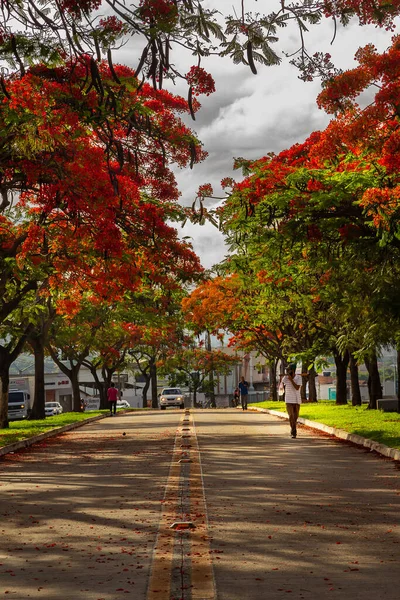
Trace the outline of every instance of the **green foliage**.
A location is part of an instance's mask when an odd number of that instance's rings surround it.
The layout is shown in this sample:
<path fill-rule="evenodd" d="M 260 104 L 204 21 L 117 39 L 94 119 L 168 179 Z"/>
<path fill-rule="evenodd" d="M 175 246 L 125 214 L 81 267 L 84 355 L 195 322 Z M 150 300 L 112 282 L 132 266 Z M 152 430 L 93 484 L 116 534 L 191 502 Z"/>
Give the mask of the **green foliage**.
<path fill-rule="evenodd" d="M 313 148 L 324 139 L 323 134 L 315 133 L 302 145 L 296 145 L 278 155 L 270 154 L 253 163 L 238 158 L 236 166 L 245 168 L 246 181 L 236 186 L 220 211 L 223 231 L 233 256 L 225 264 L 225 273 L 235 274 L 240 278 L 243 295 L 241 302 L 242 323 L 236 321 L 233 333 L 262 329 L 269 342 L 279 337 L 275 357 L 295 357 L 309 364 L 318 356 L 337 348 L 342 352 L 350 348 L 360 360 L 375 348 L 390 342 L 399 327 L 398 283 L 400 275 L 400 250 L 389 228 L 377 231 L 376 224 L 366 212 L 361 201 L 365 192 L 382 186 L 387 176 L 385 170 L 373 158 L 361 157 L 350 151 L 327 158 L 317 166 Z M 255 348 L 260 349 L 262 341 L 258 335 Z M 396 230 L 398 220 L 393 219 L 392 228 Z"/>

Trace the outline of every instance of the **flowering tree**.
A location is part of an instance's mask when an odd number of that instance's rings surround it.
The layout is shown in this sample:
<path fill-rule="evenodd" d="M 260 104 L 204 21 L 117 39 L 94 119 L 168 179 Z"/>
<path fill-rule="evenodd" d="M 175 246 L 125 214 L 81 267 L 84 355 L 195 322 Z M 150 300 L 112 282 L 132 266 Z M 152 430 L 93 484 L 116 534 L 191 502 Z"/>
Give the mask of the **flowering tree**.
<path fill-rule="evenodd" d="M 223 185 L 234 186 L 218 215 L 234 255 L 224 266 L 226 272 L 235 274 L 241 282 L 241 291 L 250 299 L 242 303 L 243 319 L 269 333 L 273 327 L 281 332 L 285 351 L 310 360 L 322 350 L 334 352 L 338 371 L 338 403 L 346 401 L 346 371 L 350 353 L 365 358 L 372 380 L 370 407 L 374 409 L 381 390 L 376 364 L 376 353 L 380 346 L 396 338 L 399 330 L 398 291 L 399 265 L 399 237 L 398 98 L 399 40 L 395 37 L 391 48 L 381 55 L 370 45 L 356 53 L 359 66 L 328 81 L 318 99 L 319 105 L 336 114 L 325 131 L 313 133 L 306 141 L 276 155 L 270 154 L 257 161 L 240 161 L 247 174 L 239 184 L 225 181 Z M 377 90 L 372 102 L 363 109 L 357 102 L 360 93 L 373 87 Z M 238 312 L 234 303 L 229 314 Z"/>
<path fill-rule="evenodd" d="M 222 329 L 231 335 L 229 346 L 242 351 L 255 350 L 267 360 L 270 366 L 270 392 L 272 398 L 277 399 L 276 375 L 278 362 L 286 363 L 290 356 L 302 354 L 303 360 L 313 364 L 316 350 L 313 346 L 317 339 L 320 345 L 322 336 L 321 328 L 313 330 L 305 325 L 305 304 L 298 289 L 293 289 L 288 303 L 288 283 L 284 286 L 282 272 L 276 274 L 276 281 L 266 281 L 265 260 L 261 260 L 264 269 L 260 271 L 260 263 L 258 257 L 253 255 L 250 239 L 246 255 L 241 257 L 237 255 L 229 260 L 224 268 L 232 274 L 217 277 L 197 287 L 183 303 L 184 314 L 190 323 L 204 326 L 204 317 L 214 333 Z M 309 306 L 315 308 L 310 299 Z M 317 399 L 313 394 L 310 399 Z"/>
<path fill-rule="evenodd" d="M 316 132 L 303 144 L 296 145 L 276 156 L 267 157 L 252 165 L 253 175 L 235 188 L 241 202 L 250 215 L 261 202 L 266 202 L 262 216 L 262 224 L 267 235 L 271 230 L 294 237 L 302 237 L 308 249 L 303 250 L 311 256 L 315 248 L 321 249 L 323 244 L 337 242 L 341 252 L 356 255 L 369 254 L 370 266 L 391 254 L 395 258 L 399 248 L 398 157 L 398 71 L 400 59 L 398 38 L 394 38 L 392 46 L 387 52 L 379 55 L 371 45 L 357 52 L 358 67 L 335 78 L 325 85 L 318 99 L 320 106 L 337 115 L 324 132 Z M 356 101 L 361 92 L 373 87 L 377 90 L 372 102 L 363 109 Z M 235 215 L 232 211 L 227 217 L 233 232 Z M 331 275 L 327 271 L 323 281 L 325 286 Z"/>
<path fill-rule="evenodd" d="M 137 91 L 137 81 L 130 70 L 114 67 L 127 87 L 123 103 L 126 119 L 132 107 L 142 107 L 146 127 L 133 130 L 127 121 L 116 121 L 112 115 L 96 120 L 92 115 L 101 110 L 98 95 L 84 92 L 82 85 L 85 68 L 76 64 L 73 78 L 70 69 L 36 67 L 19 79 L 10 78 L 3 86 L 1 160 L 1 196 L 0 249 L 2 297 L 0 301 L 1 323 L 9 322 L 13 313 L 22 325 L 30 326 L 28 299 L 33 308 L 37 289 L 44 296 L 52 289 L 67 290 L 59 295 L 57 310 L 72 315 L 78 310 L 82 294 L 88 293 L 93 299 L 121 298 L 126 290 L 137 290 L 144 278 L 154 285 L 175 287 L 178 281 L 191 278 L 201 267 L 188 242 L 179 240 L 175 229 L 165 220 L 178 220 L 182 211 L 176 203 L 178 194 L 174 178 L 168 164 L 173 161 L 183 166 L 201 155 L 201 150 L 193 135 L 182 123 L 175 113 L 188 109 L 185 102 L 164 91 L 155 91 L 146 85 Z M 1 422 L 6 423 L 7 378 L 9 365 L 23 346 L 17 335 L 15 346 L 3 346 L 0 366 L 2 385 Z M 106 122 L 113 123 L 113 142 L 111 146 L 103 132 Z M 26 318 L 21 320 L 19 313 L 24 302 Z M 134 156 L 132 160 L 124 160 L 125 156 Z"/>

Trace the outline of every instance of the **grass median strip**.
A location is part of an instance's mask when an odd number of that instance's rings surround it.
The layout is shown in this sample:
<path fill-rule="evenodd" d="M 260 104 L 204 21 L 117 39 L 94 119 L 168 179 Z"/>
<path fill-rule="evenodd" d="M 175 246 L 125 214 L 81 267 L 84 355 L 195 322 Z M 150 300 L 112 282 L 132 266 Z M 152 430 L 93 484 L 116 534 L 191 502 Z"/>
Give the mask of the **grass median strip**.
<path fill-rule="evenodd" d="M 328 425 L 378 442 L 392 448 L 400 449 L 400 413 L 387 413 L 380 410 L 368 410 L 366 406 L 354 407 L 351 405 L 337 405 L 330 402 L 324 402 L 322 401 L 315 404 L 311 403 L 305 403 L 301 405 L 300 417 Z M 285 412 L 285 403 L 278 401 L 267 401 L 259 403 L 251 404 L 257 407 Z"/>
<path fill-rule="evenodd" d="M 74 423 L 80 422 L 101 415 L 107 416 L 110 410 L 98 410 L 83 413 L 75 412 L 69 412 L 39 420 L 10 421 L 8 429 L 0 429 L 0 448 L 32 437 L 46 432 L 50 430 Z"/>

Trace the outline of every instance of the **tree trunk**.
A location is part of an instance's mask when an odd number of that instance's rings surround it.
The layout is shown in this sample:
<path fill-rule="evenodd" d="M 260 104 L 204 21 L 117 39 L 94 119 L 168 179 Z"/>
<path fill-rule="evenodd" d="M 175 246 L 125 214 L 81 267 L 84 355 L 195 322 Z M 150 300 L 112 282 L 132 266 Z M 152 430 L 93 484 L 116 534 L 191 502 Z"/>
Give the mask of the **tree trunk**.
<path fill-rule="evenodd" d="M 308 387 L 309 385 L 309 402 L 314 402 L 312 403 L 318 402 L 316 385 L 316 381 L 317 373 L 313 364 L 310 369 L 309 372 Z"/>
<path fill-rule="evenodd" d="M 45 371 L 44 367 L 45 349 L 43 336 L 39 334 L 30 338 L 29 342 L 34 354 L 34 366 L 35 374 L 34 397 L 32 409 L 29 419 L 45 419 Z"/>
<path fill-rule="evenodd" d="M 28 343 L 31 347 L 34 355 L 35 380 L 34 395 L 32 410 L 30 415 L 30 419 L 45 419 L 45 348 L 48 341 L 48 333 L 56 313 L 53 307 L 49 298 L 43 304 L 43 300 L 39 300 L 40 303 L 47 307 L 47 312 L 42 314 L 40 318 L 31 331 L 28 337 Z"/>
<path fill-rule="evenodd" d="M 309 379 L 308 374 L 306 375 L 302 374 L 301 376 L 302 380 L 300 391 L 301 402 L 303 403 L 307 403 L 308 401 L 306 394 L 307 384 Z"/>
<path fill-rule="evenodd" d="M 82 412 L 81 395 L 79 385 L 79 373 L 81 365 L 77 364 L 72 366 L 72 368 L 68 370 L 69 374 L 68 375 L 71 382 L 73 399 L 72 405 L 73 407 L 73 412 Z"/>
<path fill-rule="evenodd" d="M 300 395 L 301 401 L 302 403 L 307 402 L 308 402 L 307 397 L 307 385 L 309 377 L 308 376 L 308 365 L 302 365 L 301 382 Z"/>
<path fill-rule="evenodd" d="M 351 380 L 351 398 L 353 406 L 361 406 L 362 402 L 359 381 L 358 365 L 355 359 L 353 354 L 350 354 L 350 363 L 349 361 Z"/>
<path fill-rule="evenodd" d="M 138 354 L 131 352 L 130 354 L 136 362 L 137 367 L 141 374 L 145 379 L 145 384 L 142 390 L 142 408 L 148 408 L 147 399 L 147 395 L 150 385 L 151 381 L 151 377 L 149 372 L 150 370 L 150 364 L 149 366 L 150 359 L 148 354 L 139 352 Z M 142 366 L 141 361 L 145 356 L 148 364 L 144 367 Z"/>
<path fill-rule="evenodd" d="M 349 362 L 349 352 L 346 350 L 345 354 L 342 357 L 335 349 L 334 353 L 334 357 L 336 366 L 336 405 L 347 405 L 347 370 Z"/>
<path fill-rule="evenodd" d="M 104 386 L 99 377 L 97 373 L 97 366 L 99 365 L 94 364 L 90 361 L 84 360 L 82 364 L 83 365 L 88 368 L 92 375 L 96 385 L 96 389 L 99 396 L 99 408 L 107 408 L 107 401 Z"/>
<path fill-rule="evenodd" d="M 5 429 L 9 428 L 8 413 L 8 402 L 9 380 L 9 369 L 10 365 L 6 366 L 8 365 L 2 360 L 3 357 L 0 358 L 0 429 Z"/>
<path fill-rule="evenodd" d="M 269 386 L 270 384 L 270 399 L 274 401 L 278 401 L 278 397 L 277 380 L 276 382 L 277 376 L 277 360 L 276 362 L 275 360 L 270 363 L 269 367 L 270 373 L 269 377 L 270 381 Z"/>
<path fill-rule="evenodd" d="M 310 368 L 308 364 L 304 364 L 303 366 L 302 364 L 302 372 L 301 376 L 302 380 L 302 384 L 300 390 L 300 394 L 302 403 L 306 403 L 309 401 L 306 394 L 307 390 L 307 385 L 309 382 L 309 368 Z"/>
<path fill-rule="evenodd" d="M 151 379 L 151 378 L 150 374 L 144 373 L 142 370 L 142 374 L 145 378 L 145 382 L 144 386 L 142 390 L 142 408 L 146 408 L 148 407 L 147 400 L 147 393 L 150 387 Z"/>
<path fill-rule="evenodd" d="M 103 391 L 103 395 L 101 399 L 102 402 L 100 406 L 101 409 L 109 409 L 108 401 L 107 392 L 111 385 L 113 375 L 115 371 L 114 369 L 111 369 L 103 365 L 102 370 L 102 374 L 103 380 L 102 385 Z"/>
<path fill-rule="evenodd" d="M 396 374 L 397 372 L 397 377 L 395 377 L 395 387 L 394 394 L 396 397 L 396 389 L 397 391 L 398 407 L 398 411 L 400 414 L 400 387 L 399 383 L 400 379 L 400 351 L 398 348 L 397 351 L 397 369 Z"/>
<path fill-rule="evenodd" d="M 109 408 L 108 404 L 107 395 L 107 391 L 106 384 L 98 378 L 98 389 L 100 401 L 99 408 L 102 409 L 107 409 Z"/>
<path fill-rule="evenodd" d="M 365 364 L 368 370 L 369 376 L 369 383 L 368 387 L 369 391 L 369 402 L 368 409 L 377 409 L 377 400 L 382 397 L 382 389 L 379 372 L 377 358 L 375 352 L 371 357 L 365 358 Z"/>
<path fill-rule="evenodd" d="M 155 357 L 151 357 L 150 364 L 151 389 L 152 399 L 152 408 L 154 409 L 158 409 L 157 377 L 157 369 L 155 359 Z"/>
<path fill-rule="evenodd" d="M 31 326 L 28 326 L 27 328 L 12 348 L 12 342 L 7 346 L 0 345 L 0 429 L 5 429 L 9 428 L 8 413 L 8 402 L 9 380 L 9 372 L 12 362 L 19 356 L 26 341 L 27 336 L 30 332 Z"/>
<path fill-rule="evenodd" d="M 70 379 L 71 381 L 73 396 L 73 412 L 82 412 L 82 408 L 81 395 L 79 384 L 79 374 L 80 366 L 76 365 L 71 371 Z"/>
<path fill-rule="evenodd" d="M 193 400 L 192 404 L 193 408 L 197 408 L 198 407 L 197 402 L 197 397 L 198 391 L 201 385 L 200 376 L 200 372 L 196 371 L 192 373 L 188 371 L 188 376 L 190 381 L 191 389 L 190 391 L 193 392 Z"/>
<path fill-rule="evenodd" d="M 99 409 L 104 409 L 108 408 L 107 403 L 106 392 L 104 384 L 100 379 L 97 373 L 97 368 L 93 365 L 90 369 L 90 370 L 94 379 L 99 397 L 100 402 L 99 403 Z"/>
<path fill-rule="evenodd" d="M 83 411 L 79 386 L 79 372 L 81 367 L 89 353 L 88 349 L 81 353 L 80 359 L 75 359 L 75 364 L 73 364 L 73 359 L 69 358 L 70 368 L 69 368 L 61 361 L 59 359 L 55 351 L 51 345 L 47 343 L 47 347 L 53 360 L 64 374 L 70 379 L 73 393 L 73 401 L 72 406 L 73 412 L 81 412 Z"/>

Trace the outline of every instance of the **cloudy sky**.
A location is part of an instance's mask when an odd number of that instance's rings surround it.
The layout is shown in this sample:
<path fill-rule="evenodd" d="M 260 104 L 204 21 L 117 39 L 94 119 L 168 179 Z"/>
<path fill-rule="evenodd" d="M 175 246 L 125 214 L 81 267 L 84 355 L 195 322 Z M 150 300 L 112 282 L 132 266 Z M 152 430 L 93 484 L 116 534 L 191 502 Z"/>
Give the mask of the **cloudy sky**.
<path fill-rule="evenodd" d="M 187 123 L 197 134 L 209 154 L 207 160 L 192 169 L 180 170 L 176 172 L 184 205 L 192 204 L 200 183 L 211 183 L 217 196 L 223 195 L 219 183 L 223 177 L 232 176 L 239 181 L 240 173 L 232 170 L 233 157 L 258 158 L 270 151 L 279 151 L 305 139 L 312 131 L 324 128 L 328 122 L 328 116 L 317 108 L 315 100 L 320 88 L 320 82 L 305 83 L 298 79 L 298 71 L 283 57 L 283 51 L 293 52 L 299 44 L 296 28 L 288 26 L 275 49 L 278 54 L 282 54 L 283 61 L 279 66 L 269 67 L 257 65 L 258 74 L 254 76 L 246 66 L 235 65 L 228 59 L 209 58 L 203 66 L 213 75 L 216 83 L 216 91 L 212 96 L 199 96 L 202 107 L 194 122 L 188 119 Z M 307 38 L 307 45 L 312 54 L 317 51 L 329 52 L 336 67 L 344 69 L 355 67 L 354 54 L 358 48 L 372 42 L 381 51 L 390 45 L 392 33 L 372 27 L 359 27 L 356 21 L 347 28 L 339 28 L 332 46 L 333 27 L 331 22 L 327 21 L 320 25 L 311 27 Z M 195 249 L 201 258 L 204 266 L 208 268 L 223 259 L 225 252 L 222 236 L 212 225 L 201 226 L 187 225 L 182 231 L 182 235 L 191 235 Z M 240 0 L 210 0 L 209 6 L 217 6 L 222 13 L 232 13 L 234 5 L 240 15 Z M 250 8 L 271 10 L 279 4 L 278 0 L 259 1 L 247 0 L 246 4 Z M 181 71 L 186 72 L 195 62 L 190 55 L 184 57 L 181 53 L 179 57 Z M 187 88 L 183 85 L 171 90 L 186 96 Z M 129 55 L 123 59 L 129 64 Z"/>

